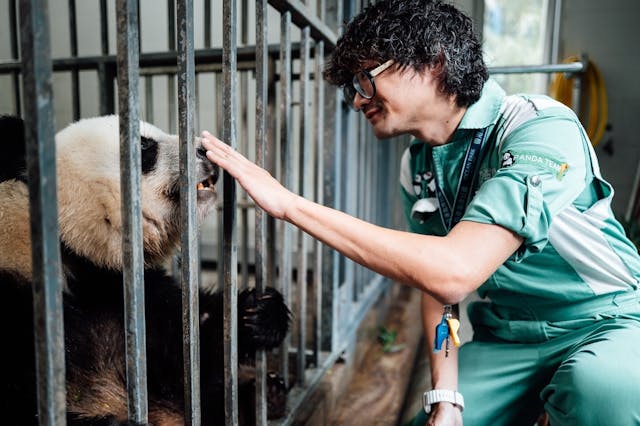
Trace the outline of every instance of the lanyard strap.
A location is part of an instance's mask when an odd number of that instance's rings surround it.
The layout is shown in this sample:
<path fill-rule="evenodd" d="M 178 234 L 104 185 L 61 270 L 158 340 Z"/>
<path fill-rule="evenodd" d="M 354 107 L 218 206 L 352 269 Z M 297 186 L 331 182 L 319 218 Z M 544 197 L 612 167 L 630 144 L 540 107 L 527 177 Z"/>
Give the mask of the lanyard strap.
<path fill-rule="evenodd" d="M 480 153 L 486 139 L 487 132 L 487 128 L 477 130 L 467 149 L 459 180 L 458 186 L 454 200 L 453 205 L 447 199 L 436 178 L 436 195 L 438 200 L 440 213 L 442 222 L 448 232 L 459 222 L 463 215 L 469 200 L 473 180 L 479 163 Z"/>

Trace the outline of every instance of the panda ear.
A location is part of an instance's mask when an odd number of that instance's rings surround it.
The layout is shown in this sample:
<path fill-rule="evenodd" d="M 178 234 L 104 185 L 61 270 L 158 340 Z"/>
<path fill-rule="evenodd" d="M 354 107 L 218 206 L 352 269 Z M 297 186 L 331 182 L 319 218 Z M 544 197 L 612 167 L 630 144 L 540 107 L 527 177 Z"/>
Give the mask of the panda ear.
<path fill-rule="evenodd" d="M 2 139 L 0 162 L 0 181 L 19 178 L 23 178 L 26 171 L 26 155 L 25 140 L 24 123 L 21 118 L 13 116 L 2 115 L 0 118 L 0 136 Z"/>

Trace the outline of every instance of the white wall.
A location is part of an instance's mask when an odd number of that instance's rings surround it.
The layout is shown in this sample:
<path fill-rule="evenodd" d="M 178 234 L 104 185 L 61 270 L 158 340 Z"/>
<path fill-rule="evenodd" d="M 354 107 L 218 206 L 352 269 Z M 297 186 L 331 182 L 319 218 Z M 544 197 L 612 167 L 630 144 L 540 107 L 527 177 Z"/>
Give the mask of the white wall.
<path fill-rule="evenodd" d="M 601 71 L 608 92 L 609 120 L 612 127 L 611 131 L 606 133 L 596 150 L 604 177 L 611 182 L 616 190 L 613 207 L 620 218 L 624 215 L 629 200 L 636 171 L 640 158 L 640 132 L 638 116 L 640 112 L 640 85 L 637 81 L 638 70 L 640 66 L 640 26 L 638 22 L 640 15 L 640 0 L 614 0 L 606 2 L 599 0 L 564 0 L 563 4 L 560 49 L 561 58 L 585 52 Z M 604 148 L 609 140 L 614 153 L 608 154 Z"/>

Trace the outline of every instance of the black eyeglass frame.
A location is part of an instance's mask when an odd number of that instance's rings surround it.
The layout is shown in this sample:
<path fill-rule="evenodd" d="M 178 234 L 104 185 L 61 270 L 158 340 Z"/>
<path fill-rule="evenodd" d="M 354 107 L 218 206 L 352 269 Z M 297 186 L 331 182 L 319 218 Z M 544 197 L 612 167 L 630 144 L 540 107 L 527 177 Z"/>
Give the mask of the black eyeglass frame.
<path fill-rule="evenodd" d="M 377 91 L 376 88 L 374 78 L 390 67 L 396 62 L 392 58 L 371 70 L 361 70 L 353 76 L 351 84 L 343 86 L 343 95 L 345 100 L 352 108 L 356 109 L 353 103 L 356 92 L 365 99 L 371 99 L 375 96 Z M 372 93 L 368 94 L 362 86 L 360 85 L 358 77 L 360 75 L 364 75 L 371 85 Z"/>

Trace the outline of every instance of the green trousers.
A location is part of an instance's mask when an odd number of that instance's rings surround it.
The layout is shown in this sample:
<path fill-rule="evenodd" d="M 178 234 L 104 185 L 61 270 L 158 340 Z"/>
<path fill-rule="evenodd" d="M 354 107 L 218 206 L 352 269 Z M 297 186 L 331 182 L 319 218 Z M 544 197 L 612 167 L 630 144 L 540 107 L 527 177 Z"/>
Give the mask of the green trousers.
<path fill-rule="evenodd" d="M 466 405 L 463 415 L 464 426 L 534 425 L 537 417 L 544 409 L 549 415 L 551 426 L 640 426 L 640 312 L 640 299 L 636 292 L 603 297 L 588 303 L 551 310 L 532 313 L 537 318 L 550 317 L 553 321 L 520 320 L 521 312 L 501 310 L 484 303 L 469 307 L 470 318 L 475 325 L 474 340 L 461 346 L 459 353 L 459 390 L 464 396 Z M 428 418 L 422 410 L 408 425 L 423 426 Z M 589 309 L 599 313 L 588 314 Z"/>

